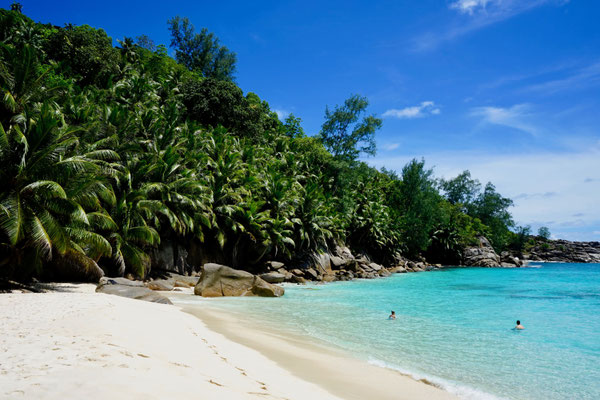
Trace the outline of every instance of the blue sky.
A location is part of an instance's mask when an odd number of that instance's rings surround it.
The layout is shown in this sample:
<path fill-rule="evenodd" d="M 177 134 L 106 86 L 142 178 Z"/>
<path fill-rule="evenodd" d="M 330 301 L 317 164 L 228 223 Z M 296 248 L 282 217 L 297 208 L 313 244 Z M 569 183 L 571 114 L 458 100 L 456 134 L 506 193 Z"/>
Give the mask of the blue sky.
<path fill-rule="evenodd" d="M 438 177 L 451 177 L 467 169 L 482 182 L 492 181 L 500 192 L 516 201 L 512 212 L 518 224 L 549 227 L 555 237 L 576 240 L 600 240 L 600 2 L 593 0 L 495 0 L 343 1 L 224 1 L 101 1 L 22 1 L 25 13 L 35 20 L 60 25 L 68 22 L 104 28 L 113 39 L 146 34 L 157 43 L 170 44 L 166 20 L 174 15 L 188 16 L 197 28 L 206 27 L 217 34 L 223 43 L 238 54 L 237 83 L 246 91 L 254 91 L 283 116 L 291 112 L 303 119 L 306 133 L 317 133 L 323 121 L 324 107 L 342 103 L 351 93 L 366 95 L 371 102 L 370 111 L 384 118 L 383 129 L 377 134 L 378 156 L 365 160 L 371 164 L 398 170 L 412 158 L 424 158 Z M 3 1 L 5 8 L 12 2 Z"/>

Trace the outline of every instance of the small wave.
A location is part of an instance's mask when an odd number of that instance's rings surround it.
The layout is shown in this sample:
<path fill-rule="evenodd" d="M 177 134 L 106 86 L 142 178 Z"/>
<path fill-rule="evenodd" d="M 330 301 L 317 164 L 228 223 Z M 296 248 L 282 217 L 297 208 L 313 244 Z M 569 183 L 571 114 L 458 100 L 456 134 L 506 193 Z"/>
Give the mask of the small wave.
<path fill-rule="evenodd" d="M 541 268 L 544 266 L 541 264 L 528 264 L 523 267 L 527 268 Z"/>
<path fill-rule="evenodd" d="M 465 400 L 506 400 L 505 398 L 499 397 L 471 387 L 442 379 L 442 378 L 416 373 L 385 362 L 377 359 L 370 358 L 368 362 L 373 365 L 397 371 L 418 381 L 440 388 Z"/>

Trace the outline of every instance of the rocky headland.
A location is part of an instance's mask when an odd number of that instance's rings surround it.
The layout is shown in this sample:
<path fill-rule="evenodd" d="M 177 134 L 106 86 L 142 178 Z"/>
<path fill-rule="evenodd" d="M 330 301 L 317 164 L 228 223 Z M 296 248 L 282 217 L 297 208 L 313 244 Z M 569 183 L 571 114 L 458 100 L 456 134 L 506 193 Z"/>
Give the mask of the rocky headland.
<path fill-rule="evenodd" d="M 257 267 L 249 268 L 242 266 L 235 268 L 220 264 L 208 262 L 203 264 L 198 268 L 190 266 L 187 251 L 173 251 L 169 248 L 160 255 L 160 262 L 155 262 L 154 277 L 144 282 L 121 278 L 101 278 L 97 291 L 160 303 L 169 303 L 168 299 L 155 291 L 189 291 L 204 297 L 235 296 L 253 296 L 278 297 L 284 295 L 284 289 L 277 284 L 286 283 L 304 284 L 309 281 L 320 282 L 346 281 L 356 279 L 370 279 L 389 276 L 394 273 L 414 273 L 452 267 L 516 268 L 526 266 L 529 261 L 539 261 L 581 263 L 600 262 L 600 242 L 571 242 L 563 240 L 547 240 L 532 236 L 524 251 L 505 251 L 498 254 L 485 237 L 478 237 L 479 244 L 463 249 L 461 263 L 457 265 L 430 264 L 425 260 L 413 261 L 397 255 L 392 263 L 385 265 L 375 262 L 366 254 L 354 254 L 348 247 L 337 246 L 330 252 L 308 254 L 301 259 L 285 264 L 279 261 L 269 261 Z"/>
<path fill-rule="evenodd" d="M 574 263 L 600 263 L 600 242 L 576 242 L 564 240 L 547 240 L 536 236 L 532 241 L 523 251 L 515 253 L 515 255 L 525 260 L 536 261 Z"/>

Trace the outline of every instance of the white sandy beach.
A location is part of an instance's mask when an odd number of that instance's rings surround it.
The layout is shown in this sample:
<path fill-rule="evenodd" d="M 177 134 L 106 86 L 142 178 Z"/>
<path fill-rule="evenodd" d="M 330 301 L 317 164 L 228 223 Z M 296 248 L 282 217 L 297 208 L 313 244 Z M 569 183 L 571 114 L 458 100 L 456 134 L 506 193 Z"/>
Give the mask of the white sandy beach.
<path fill-rule="evenodd" d="M 224 329 L 232 333 L 236 321 L 224 320 L 206 314 L 202 320 L 182 311 L 177 307 L 94 293 L 95 285 L 72 285 L 73 292 L 60 292 L 40 294 L 0 294 L 0 399 L 268 399 L 320 399 L 359 398 L 384 399 L 453 399 L 449 393 L 393 372 L 357 361 L 349 362 L 332 353 L 320 353 L 245 327 L 236 331 L 237 338 L 216 332 Z"/>

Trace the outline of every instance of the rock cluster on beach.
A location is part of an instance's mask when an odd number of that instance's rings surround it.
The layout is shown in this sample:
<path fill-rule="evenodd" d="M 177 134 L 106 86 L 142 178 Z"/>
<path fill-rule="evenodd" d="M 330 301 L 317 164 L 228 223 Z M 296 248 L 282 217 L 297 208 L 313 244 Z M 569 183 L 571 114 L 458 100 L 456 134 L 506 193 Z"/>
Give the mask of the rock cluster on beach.
<path fill-rule="evenodd" d="M 167 298 L 146 287 L 143 282 L 130 280 L 125 278 L 110 278 L 102 277 L 96 289 L 96 292 L 116 295 L 129 298 L 165 304 L 172 304 L 170 300 Z"/>
<path fill-rule="evenodd" d="M 508 252 L 502 252 L 499 256 L 496 252 L 486 237 L 480 236 L 478 245 L 465 248 L 463 252 L 463 259 L 462 266 L 487 267 L 494 267 L 511 268 L 523 266 L 523 261 L 518 257 Z"/>
<path fill-rule="evenodd" d="M 237 296 L 281 297 L 284 293 L 284 288 L 271 284 L 259 277 L 248 272 L 231 268 L 223 265 L 212 263 L 208 263 L 203 266 L 203 270 L 200 278 L 194 290 L 194 294 L 206 297 Z"/>
<path fill-rule="evenodd" d="M 183 275 L 184 271 L 178 267 L 176 272 L 164 270 L 163 275 L 145 282 L 130 280 L 123 278 L 102 278 L 96 292 L 106 293 L 155 302 L 170 304 L 167 298 L 155 291 L 178 291 L 193 290 L 194 294 L 206 297 L 235 296 L 281 297 L 285 290 L 277 284 L 286 283 L 304 284 L 308 281 L 329 282 L 386 277 L 394 273 L 424 272 L 446 267 L 439 264 L 429 264 L 425 260 L 415 261 L 408 260 L 398 255 L 390 266 L 373 262 L 367 254 L 354 255 L 348 247 L 338 246 L 330 252 L 312 253 L 287 265 L 279 261 L 268 261 L 254 269 L 255 274 L 241 269 L 235 269 L 225 265 L 213 263 L 204 263 L 199 271 L 188 271 L 190 276 Z M 600 242 L 570 242 L 562 240 L 539 240 L 525 252 L 515 252 L 507 251 L 497 254 L 486 237 L 478 237 L 479 244 L 463 249 L 461 264 L 453 267 L 515 268 L 524 266 L 527 261 L 588 262 L 600 262 Z M 165 267 L 177 267 L 169 264 Z"/>

